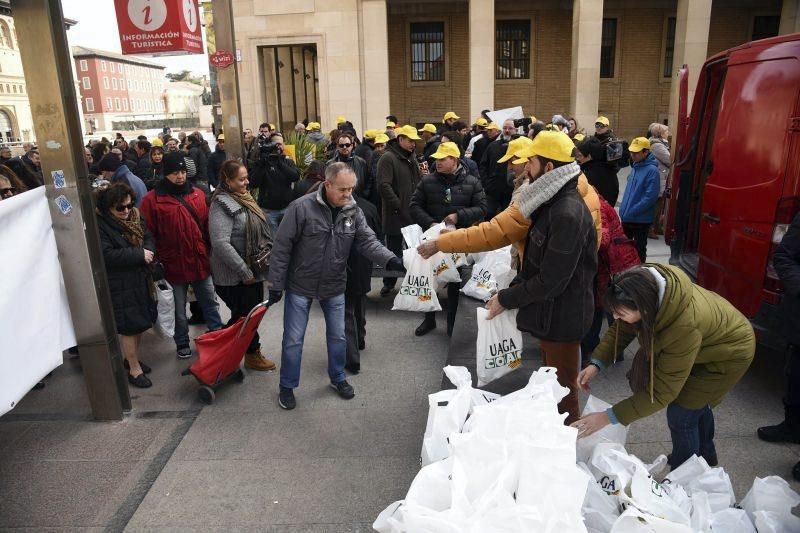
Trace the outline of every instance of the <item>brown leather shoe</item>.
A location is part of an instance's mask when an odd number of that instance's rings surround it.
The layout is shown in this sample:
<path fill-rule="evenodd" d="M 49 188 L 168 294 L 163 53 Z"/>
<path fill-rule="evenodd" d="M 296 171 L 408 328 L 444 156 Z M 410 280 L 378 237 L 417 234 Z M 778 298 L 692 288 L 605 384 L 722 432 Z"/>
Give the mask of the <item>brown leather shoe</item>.
<path fill-rule="evenodd" d="M 248 369 L 258 371 L 271 371 L 276 369 L 276 364 L 262 355 L 260 348 L 254 352 L 246 353 L 244 366 Z"/>

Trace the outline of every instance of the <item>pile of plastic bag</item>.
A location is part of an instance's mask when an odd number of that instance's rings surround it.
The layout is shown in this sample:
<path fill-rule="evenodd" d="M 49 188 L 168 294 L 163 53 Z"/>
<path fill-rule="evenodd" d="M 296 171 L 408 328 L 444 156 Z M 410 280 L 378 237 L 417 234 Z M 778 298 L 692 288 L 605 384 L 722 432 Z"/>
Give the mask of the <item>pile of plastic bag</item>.
<path fill-rule="evenodd" d="M 444 372 L 457 388 L 429 395 L 429 414 L 421 455 L 421 468 L 404 499 L 390 504 L 378 517 L 372 527 L 380 533 L 406 533 L 517 532 L 526 531 L 636 533 L 641 532 L 685 533 L 692 532 L 800 532 L 800 518 L 792 515 L 790 510 L 800 503 L 800 498 L 781 477 L 757 478 L 738 508 L 730 480 L 722 468 L 712 468 L 701 458 L 694 457 L 669 474 L 661 484 L 653 478 L 667 463 L 663 454 L 650 466 L 625 451 L 626 430 L 621 426 L 608 426 L 590 438 L 577 440 L 577 430 L 563 425 L 566 414 L 558 414 L 557 403 L 569 392 L 557 383 L 555 368 L 544 367 L 533 373 L 526 387 L 503 397 L 473 388 L 467 368 L 447 366 Z M 608 405 L 592 397 L 584 412 L 603 411 Z"/>

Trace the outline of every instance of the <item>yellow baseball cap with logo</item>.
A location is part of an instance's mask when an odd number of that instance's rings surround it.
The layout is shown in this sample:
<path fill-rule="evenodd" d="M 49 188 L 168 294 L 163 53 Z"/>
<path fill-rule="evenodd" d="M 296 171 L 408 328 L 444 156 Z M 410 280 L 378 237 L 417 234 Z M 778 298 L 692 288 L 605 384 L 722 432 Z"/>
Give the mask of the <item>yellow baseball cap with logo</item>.
<path fill-rule="evenodd" d="M 389 137 L 384 133 L 378 133 L 375 137 L 375 144 L 385 144 L 389 142 Z"/>
<path fill-rule="evenodd" d="M 457 120 L 461 118 L 452 111 L 448 111 L 443 117 L 443 121 L 447 121 L 449 119 L 453 119 Z"/>
<path fill-rule="evenodd" d="M 454 157 L 458 160 L 461 156 L 461 153 L 457 145 L 453 142 L 444 142 L 439 145 L 436 152 L 431 155 L 432 158 L 437 159 L 442 159 L 448 157 Z"/>
<path fill-rule="evenodd" d="M 490 122 L 486 127 L 487 130 L 500 130 L 500 127 L 494 122 Z"/>
<path fill-rule="evenodd" d="M 386 126 L 386 128 L 395 128 L 396 126 L 395 122 L 391 121 L 387 121 Z"/>
<path fill-rule="evenodd" d="M 581 133 L 577 133 L 573 136 L 573 140 L 576 144 L 585 140 L 585 135 Z"/>
<path fill-rule="evenodd" d="M 376 137 L 380 131 L 378 130 L 372 129 L 368 129 L 364 131 L 363 137 L 366 139 L 375 139 Z"/>
<path fill-rule="evenodd" d="M 409 125 L 405 125 L 399 128 L 395 128 L 396 136 L 405 136 L 414 141 L 421 140 L 417 133 L 417 129 L 413 126 Z"/>
<path fill-rule="evenodd" d="M 306 128 L 307 131 L 318 130 L 322 129 L 321 128 L 321 124 L 317 122 L 309 122 Z"/>
<path fill-rule="evenodd" d="M 434 135 L 437 131 L 436 127 L 433 124 L 429 123 L 425 123 L 423 127 L 419 129 L 419 133 L 426 132 L 433 133 Z"/>
<path fill-rule="evenodd" d="M 633 139 L 629 146 L 629 152 L 636 153 L 640 152 L 645 149 L 650 150 L 651 148 L 651 143 L 647 138 L 643 137 L 638 137 Z"/>
<path fill-rule="evenodd" d="M 544 130 L 538 134 L 529 146 L 518 154 L 518 158 L 511 163 L 516 164 L 523 164 L 529 159 L 535 156 L 539 156 L 556 161 L 563 162 L 570 162 L 574 161 L 573 152 L 575 148 L 573 141 L 563 132 Z"/>
<path fill-rule="evenodd" d="M 519 137 L 510 141 L 505 154 L 498 161 L 498 163 L 504 163 L 513 158 L 518 157 L 518 153 L 520 153 L 532 144 L 533 142 L 529 137 Z"/>
<path fill-rule="evenodd" d="M 346 122 L 347 121 L 345 117 L 340 115 L 336 118 L 336 122 L 337 126 Z"/>
<path fill-rule="evenodd" d="M 595 121 L 595 124 L 601 124 L 606 127 L 610 126 L 610 122 L 608 118 L 604 116 L 598 116 Z"/>
<path fill-rule="evenodd" d="M 480 127 L 484 127 L 488 126 L 489 123 L 485 118 L 481 117 L 477 119 L 476 119 L 474 124 Z"/>

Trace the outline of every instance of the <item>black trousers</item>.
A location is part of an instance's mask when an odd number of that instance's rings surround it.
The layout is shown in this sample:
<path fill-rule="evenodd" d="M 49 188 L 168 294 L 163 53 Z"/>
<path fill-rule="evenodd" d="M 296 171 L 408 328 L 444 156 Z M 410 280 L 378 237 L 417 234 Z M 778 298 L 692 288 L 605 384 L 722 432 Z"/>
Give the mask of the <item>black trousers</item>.
<path fill-rule="evenodd" d="M 402 260 L 403 255 L 403 235 L 390 235 L 386 234 L 386 247 Z M 383 278 L 383 285 L 386 287 L 392 288 L 396 286 L 397 278 Z"/>
<path fill-rule="evenodd" d="M 251 285 L 240 284 L 233 286 L 225 286 L 215 285 L 215 291 L 231 311 L 231 319 L 228 321 L 227 326 L 231 325 L 238 319 L 247 315 L 252 308 L 264 300 L 264 287 L 263 282 L 258 282 Z M 260 347 L 260 338 L 257 331 L 247 350 L 248 354 L 257 351 Z"/>
<path fill-rule="evenodd" d="M 646 262 L 648 236 L 651 225 L 651 223 L 629 223 L 623 222 L 623 229 L 626 236 L 634 241 L 639 256 L 642 263 Z"/>
<path fill-rule="evenodd" d="M 800 424 L 800 346 L 789 346 L 786 363 L 786 370 L 787 386 L 784 398 L 784 402 L 787 418 L 791 418 L 794 423 Z"/>
<path fill-rule="evenodd" d="M 447 323 L 448 331 L 452 331 L 458 307 L 461 284 L 460 282 L 452 282 L 447 284 Z M 425 315 L 425 319 L 429 321 L 435 321 L 436 312 L 427 312 Z"/>
<path fill-rule="evenodd" d="M 365 342 L 366 330 L 366 320 L 365 316 L 366 306 L 366 295 L 361 295 L 345 293 L 345 333 L 347 342 L 346 363 L 349 366 L 360 366 L 360 352 L 359 347 L 362 342 Z"/>

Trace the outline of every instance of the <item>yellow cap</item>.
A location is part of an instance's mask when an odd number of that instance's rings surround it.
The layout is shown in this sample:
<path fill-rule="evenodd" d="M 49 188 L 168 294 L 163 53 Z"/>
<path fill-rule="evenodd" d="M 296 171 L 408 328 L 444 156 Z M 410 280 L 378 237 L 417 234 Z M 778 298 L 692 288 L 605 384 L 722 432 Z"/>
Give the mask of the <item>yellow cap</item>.
<path fill-rule="evenodd" d="M 219 134 L 217 138 L 218 141 L 222 140 L 223 142 L 225 139 L 224 134 Z"/>
<path fill-rule="evenodd" d="M 500 130 L 499 126 L 494 122 L 490 122 L 486 127 L 487 130 Z"/>
<path fill-rule="evenodd" d="M 407 137 L 412 140 L 421 140 L 417 133 L 416 128 L 410 125 L 405 125 L 395 129 L 397 136 L 403 135 Z"/>
<path fill-rule="evenodd" d="M 396 126 L 395 122 L 391 121 L 387 121 L 386 126 L 388 128 L 395 128 Z"/>
<path fill-rule="evenodd" d="M 306 128 L 307 131 L 318 130 L 322 129 L 321 128 L 321 124 L 317 122 L 309 122 Z"/>
<path fill-rule="evenodd" d="M 339 116 L 336 118 L 336 122 L 337 126 L 346 122 L 346 118 L 343 116 Z"/>
<path fill-rule="evenodd" d="M 436 128 L 433 124 L 427 123 L 423 125 L 423 127 L 419 129 L 419 133 L 426 132 L 433 133 L 434 135 L 437 131 Z"/>
<path fill-rule="evenodd" d="M 643 137 L 638 137 L 633 139 L 633 140 L 629 146 L 629 152 L 636 153 L 640 152 L 644 149 L 650 150 L 651 146 L 650 142 L 647 138 Z"/>
<path fill-rule="evenodd" d="M 556 161 L 563 162 L 571 162 L 575 160 L 572 154 L 575 147 L 571 139 L 564 132 L 544 130 L 538 134 L 530 145 L 524 150 L 516 155 L 520 158 L 513 161 L 512 164 L 522 164 L 532 157 L 539 156 Z"/>
<path fill-rule="evenodd" d="M 276 128 L 275 124 L 271 123 L 268 124 L 268 125 L 271 131 L 275 131 L 276 129 Z"/>
<path fill-rule="evenodd" d="M 364 131 L 364 133 L 363 137 L 366 139 L 375 139 L 378 134 L 380 133 L 380 130 L 370 129 Z"/>
<path fill-rule="evenodd" d="M 457 158 L 457 159 L 461 157 L 461 153 L 457 145 L 453 142 L 444 142 L 439 145 L 436 152 L 431 155 L 432 158 L 437 159 L 442 159 L 448 157 L 453 157 Z"/>
<path fill-rule="evenodd" d="M 488 122 L 485 118 L 481 117 L 475 120 L 475 125 L 480 127 L 484 127 L 488 126 L 489 123 Z"/>
<path fill-rule="evenodd" d="M 457 120 L 461 118 L 452 111 L 448 111 L 443 117 L 443 121 L 445 121 L 449 119 L 453 119 Z"/>
<path fill-rule="evenodd" d="M 610 126 L 610 122 L 608 118 L 604 116 L 598 116 L 595 121 L 595 123 L 599 123 L 602 124 L 607 127 Z"/>
<path fill-rule="evenodd" d="M 581 133 L 576 133 L 573 137 L 573 141 L 576 143 L 583 142 L 581 141 L 585 140 L 585 135 Z"/>
<path fill-rule="evenodd" d="M 384 133 L 378 133 L 375 138 L 375 144 L 385 144 L 389 142 L 389 137 Z"/>
<path fill-rule="evenodd" d="M 151 141 L 151 145 L 154 147 L 158 146 L 159 147 L 163 147 L 163 143 L 162 139 L 158 138 L 159 137 L 154 137 Z"/>
<path fill-rule="evenodd" d="M 517 155 L 531 145 L 533 141 L 527 137 L 519 137 L 510 141 L 505 154 L 496 162 L 501 163 L 505 163 L 513 157 L 520 157 Z"/>

